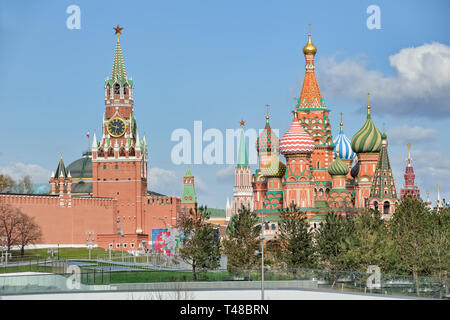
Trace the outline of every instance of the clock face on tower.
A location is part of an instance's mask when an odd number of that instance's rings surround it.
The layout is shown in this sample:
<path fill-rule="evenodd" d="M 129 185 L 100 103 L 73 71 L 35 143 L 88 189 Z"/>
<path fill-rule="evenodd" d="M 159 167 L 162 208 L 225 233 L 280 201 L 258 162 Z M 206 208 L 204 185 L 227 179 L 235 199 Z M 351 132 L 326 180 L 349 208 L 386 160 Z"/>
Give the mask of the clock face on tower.
<path fill-rule="evenodd" d="M 116 117 L 109 120 L 107 124 L 107 130 L 109 134 L 113 137 L 119 137 L 123 135 L 125 133 L 126 129 L 126 124 L 124 120 Z"/>

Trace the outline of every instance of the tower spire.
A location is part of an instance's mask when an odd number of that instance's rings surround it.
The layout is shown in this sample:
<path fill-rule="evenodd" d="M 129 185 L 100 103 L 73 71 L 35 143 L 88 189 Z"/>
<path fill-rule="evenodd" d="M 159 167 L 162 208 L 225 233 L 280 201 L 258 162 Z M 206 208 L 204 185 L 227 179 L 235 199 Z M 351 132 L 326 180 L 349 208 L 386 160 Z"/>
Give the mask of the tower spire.
<path fill-rule="evenodd" d="M 113 81 L 117 80 L 121 85 L 126 81 L 127 77 L 125 68 L 124 63 L 122 51 L 120 44 L 119 36 L 121 35 L 121 31 L 124 29 L 119 26 L 118 24 L 117 27 L 112 28 L 115 30 L 115 35 L 117 35 L 117 39 L 114 58 L 111 79 Z"/>
<path fill-rule="evenodd" d="M 407 166 L 410 167 L 412 166 L 412 161 L 410 151 L 410 143 L 408 143 L 408 155 L 407 162 Z"/>
<path fill-rule="evenodd" d="M 343 114 L 341 111 L 340 116 L 340 130 L 342 133 L 343 129 Z"/>
<path fill-rule="evenodd" d="M 413 198 L 418 199 L 420 198 L 420 192 L 418 186 L 415 185 L 415 175 L 410 152 L 410 143 L 408 143 L 408 153 L 407 164 L 405 169 L 404 178 L 404 188 L 401 189 L 401 198 L 402 200 L 405 196 L 409 196 Z"/>
<path fill-rule="evenodd" d="M 312 108 L 317 109 L 321 108 L 326 109 L 317 81 L 315 74 L 314 57 L 317 51 L 317 49 L 313 44 L 311 40 L 311 32 L 309 32 L 308 37 L 308 41 L 303 50 L 306 62 L 305 67 L 305 76 L 303 84 L 298 103 L 297 109 L 310 109 Z"/>
<path fill-rule="evenodd" d="M 245 141 L 244 130 L 245 121 L 241 119 L 240 123 L 241 127 L 240 141 L 239 146 L 237 167 L 248 167 L 248 158 Z"/>
<path fill-rule="evenodd" d="M 270 123 L 269 122 L 269 104 L 264 105 L 266 106 L 266 124 Z"/>
<path fill-rule="evenodd" d="M 370 101 L 370 92 L 368 92 L 368 98 L 367 111 L 367 115 L 370 116 L 370 108 L 371 110 Z"/>
<path fill-rule="evenodd" d="M 439 208 L 441 207 L 440 192 L 440 186 L 441 185 L 437 184 L 437 194 L 436 207 Z"/>

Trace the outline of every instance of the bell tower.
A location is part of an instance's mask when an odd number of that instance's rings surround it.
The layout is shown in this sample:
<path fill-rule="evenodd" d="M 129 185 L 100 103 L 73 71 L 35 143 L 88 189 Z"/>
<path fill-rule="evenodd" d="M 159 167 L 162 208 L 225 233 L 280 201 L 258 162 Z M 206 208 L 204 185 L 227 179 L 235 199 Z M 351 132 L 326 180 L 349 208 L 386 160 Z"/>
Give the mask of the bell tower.
<path fill-rule="evenodd" d="M 92 149 L 93 197 L 103 197 L 117 199 L 118 204 L 114 222 L 122 226 L 124 233 L 129 234 L 143 233 L 143 202 L 147 194 L 147 174 L 148 152 L 145 137 L 141 140 L 139 136 L 136 120 L 134 114 L 133 83 L 132 79 L 127 77 L 119 38 L 123 29 L 118 25 L 114 28 L 117 38 L 111 77 L 105 80 L 105 110 L 102 120 L 102 135 L 98 142 L 95 132 L 93 138 Z"/>

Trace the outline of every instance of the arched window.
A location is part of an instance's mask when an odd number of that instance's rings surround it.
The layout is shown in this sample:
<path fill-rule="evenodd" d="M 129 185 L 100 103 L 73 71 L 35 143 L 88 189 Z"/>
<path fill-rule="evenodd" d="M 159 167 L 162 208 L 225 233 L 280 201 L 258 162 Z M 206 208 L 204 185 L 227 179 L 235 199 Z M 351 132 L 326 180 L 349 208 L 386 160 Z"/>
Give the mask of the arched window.
<path fill-rule="evenodd" d="M 114 86 L 114 94 L 120 94 L 120 86 L 117 82 Z"/>
<path fill-rule="evenodd" d="M 126 95 L 127 93 L 127 86 L 124 86 L 123 89 L 123 94 Z"/>
<path fill-rule="evenodd" d="M 317 168 L 320 168 L 320 161 L 321 160 L 317 161 Z"/>
<path fill-rule="evenodd" d="M 385 201 L 383 205 L 383 213 L 385 214 L 389 214 L 390 212 L 390 205 L 389 201 Z"/>
<path fill-rule="evenodd" d="M 374 203 L 374 208 L 377 212 L 378 210 L 378 202 L 376 201 L 374 201 L 373 205 Z"/>
<path fill-rule="evenodd" d="M 323 197 L 323 189 L 321 189 L 323 188 L 319 189 L 319 196 L 322 197 Z"/>

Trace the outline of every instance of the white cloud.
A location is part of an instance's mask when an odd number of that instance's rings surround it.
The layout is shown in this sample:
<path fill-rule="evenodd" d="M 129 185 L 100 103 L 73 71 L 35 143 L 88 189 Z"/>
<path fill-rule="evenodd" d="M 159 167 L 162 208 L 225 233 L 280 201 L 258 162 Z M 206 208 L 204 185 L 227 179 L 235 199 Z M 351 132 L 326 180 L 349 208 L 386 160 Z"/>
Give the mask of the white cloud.
<path fill-rule="evenodd" d="M 403 126 L 398 126 L 391 129 L 387 133 L 389 141 L 390 142 L 397 144 L 417 143 L 424 142 L 429 142 L 435 139 L 437 135 L 437 130 L 429 128 L 425 128 L 417 126 L 411 127 L 405 125 L 401 125 Z"/>
<path fill-rule="evenodd" d="M 366 104 L 367 92 L 371 92 L 371 104 L 374 108 L 374 112 L 405 116 L 413 114 L 415 116 L 420 115 L 431 118 L 450 117 L 450 63 L 450 47 L 440 43 L 434 42 L 423 46 L 402 49 L 397 53 L 389 57 L 390 66 L 395 69 L 396 75 L 391 77 L 383 75 L 380 71 L 367 70 L 363 60 L 346 60 L 339 62 L 333 57 L 323 60 L 318 65 L 318 71 L 320 75 L 321 87 L 327 96 L 337 96 L 352 99 L 360 103 Z"/>
<path fill-rule="evenodd" d="M 216 179 L 220 182 L 229 182 L 234 180 L 235 169 L 234 165 L 230 165 L 219 169 L 216 173 Z"/>
<path fill-rule="evenodd" d="M 33 183 L 38 183 L 36 184 L 44 183 L 48 183 L 52 172 L 36 164 L 25 164 L 21 162 L 16 163 L 8 163 L 7 165 L 0 167 L 0 174 L 8 175 L 9 176 L 16 181 L 22 178 L 27 175 L 31 177 Z"/>
<path fill-rule="evenodd" d="M 162 169 L 163 168 L 151 168 L 148 172 L 148 186 L 149 190 L 160 193 L 170 196 L 180 196 L 182 189 L 182 184 L 183 182 L 182 177 L 178 176 L 175 171 Z"/>
<path fill-rule="evenodd" d="M 178 173 L 173 170 L 169 170 L 153 167 L 148 172 L 148 186 L 149 190 L 171 196 L 181 197 L 183 186 L 183 175 L 185 174 Z M 194 179 L 195 190 L 198 196 L 202 194 L 209 194 L 211 191 L 201 177 L 194 174 Z"/>

